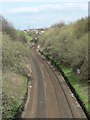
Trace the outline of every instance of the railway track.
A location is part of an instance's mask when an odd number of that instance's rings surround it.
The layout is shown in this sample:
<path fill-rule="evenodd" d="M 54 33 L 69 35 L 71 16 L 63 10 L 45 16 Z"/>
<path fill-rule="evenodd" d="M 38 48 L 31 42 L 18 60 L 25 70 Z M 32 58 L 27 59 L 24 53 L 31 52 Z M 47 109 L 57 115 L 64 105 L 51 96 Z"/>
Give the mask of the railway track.
<path fill-rule="evenodd" d="M 71 102 L 68 100 L 70 100 L 69 97 L 68 97 L 66 92 L 68 91 L 65 91 L 65 87 L 63 87 L 62 81 L 63 80 L 58 79 L 61 77 L 57 77 L 61 74 L 60 73 L 57 75 L 58 70 L 57 73 L 55 69 L 57 69 L 53 66 L 54 69 L 53 70 L 50 64 L 50 63 L 47 62 L 47 60 L 43 60 L 38 54 L 36 54 L 38 58 L 41 62 L 41 64 L 42 62 L 44 66 L 48 72 L 49 75 L 51 79 L 53 84 L 56 97 L 58 102 L 60 114 L 61 118 L 66 118 L 64 117 L 69 118 L 76 118 L 83 117 L 84 119 L 83 113 L 80 117 L 80 114 L 83 112 L 79 104 L 75 98 L 74 96 L 73 96 L 74 98 L 72 98 L 76 101 L 78 108 L 79 106 L 79 110 L 82 112 L 79 114 L 78 113 L 77 107 L 76 110 L 72 110 L 75 108 L 72 108 Z M 60 99 L 61 101 L 61 94 L 60 96 L 61 92 L 60 94 L 59 91 L 60 89 L 60 93 L 62 90 L 63 95 L 62 96 L 64 96 L 65 100 L 65 106 L 66 106 L 64 110 L 64 112 L 61 108 L 61 104 Z M 70 94 L 73 95 L 71 91 L 70 91 L 69 87 L 68 89 Z M 65 84 L 63 85 L 68 87 L 66 83 L 64 80 L 64 82 Z M 62 79 L 62 76 L 61 78 Z M 64 101 L 63 102 L 64 104 Z"/>
<path fill-rule="evenodd" d="M 74 116 L 65 92 L 60 81 L 57 76 L 54 70 L 52 71 L 52 70 L 50 70 L 51 67 L 50 66 L 48 63 L 43 61 L 42 58 L 40 58 L 40 56 L 36 54 L 37 57 L 38 57 L 38 59 L 41 61 L 41 63 L 43 63 L 44 67 L 46 68 L 47 71 L 48 71 L 48 73 L 51 79 L 54 87 L 55 94 L 58 102 L 58 105 L 59 105 L 60 116 L 61 115 L 61 117 L 65 117 L 65 115 L 66 115 L 66 118 L 69 117 L 69 118 L 74 118 Z M 61 102 L 60 102 L 60 99 L 61 99 L 61 94 L 59 93 L 59 90 L 63 92 L 63 96 L 64 96 L 66 101 L 65 102 L 66 102 L 66 105 L 68 107 L 68 111 L 66 111 L 62 113 L 62 110 L 61 110 Z M 69 112 L 67 113 L 67 112 Z M 68 114 L 66 115 L 66 114 Z M 50 68 L 49 68 L 50 67 Z M 66 108 L 65 109 L 66 109 Z M 67 116 L 68 115 L 68 116 Z"/>
<path fill-rule="evenodd" d="M 34 71 L 35 73 L 35 69 L 36 69 L 37 81 L 37 90 L 35 99 L 37 100 L 36 103 L 35 111 L 36 111 L 35 115 L 32 117 L 39 118 L 74 118 L 86 118 L 86 117 L 83 111 L 79 105 L 77 101 L 74 96 L 72 98 L 72 93 L 68 87 L 68 86 L 61 74 L 56 71 L 54 67 L 52 68 L 50 64 L 38 54 L 35 47 L 33 47 L 32 50 L 33 56 L 33 60 L 32 58 L 35 67 Z M 42 103 L 42 104 L 39 102 L 40 100 Z M 36 79 L 36 76 L 35 77 Z"/>
<path fill-rule="evenodd" d="M 62 116 L 60 117 L 65 117 L 65 115 L 66 114 L 70 116 L 66 116 L 67 119 L 67 117 L 74 118 L 74 116 L 72 110 L 70 106 L 70 104 L 68 100 L 65 92 L 60 81 L 57 76 L 55 71 L 53 69 L 53 74 L 55 75 L 56 79 L 57 80 L 53 79 L 52 73 L 51 75 L 50 71 L 51 70 L 49 70 L 47 65 L 45 65 L 44 61 L 43 64 L 47 70 L 50 77 L 52 81 L 54 88 L 56 96 L 58 103 L 60 112 Z M 61 96 L 59 92 L 58 94 L 58 90 L 61 89 L 61 90 L 64 94 L 68 107 L 68 112 L 70 109 L 70 113 L 67 113 L 67 110 L 65 114 L 64 112 L 64 114 L 60 111 L 63 111 L 61 109 L 61 105 L 60 100 Z M 58 87 L 57 85 L 58 83 Z M 48 65 L 49 65 L 49 64 L 48 63 Z"/>

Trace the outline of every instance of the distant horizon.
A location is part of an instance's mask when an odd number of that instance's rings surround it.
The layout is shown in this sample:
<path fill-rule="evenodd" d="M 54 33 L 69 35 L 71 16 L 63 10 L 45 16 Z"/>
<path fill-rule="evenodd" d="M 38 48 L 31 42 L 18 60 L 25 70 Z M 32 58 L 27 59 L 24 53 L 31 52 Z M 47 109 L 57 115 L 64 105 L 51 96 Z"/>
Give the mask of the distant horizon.
<path fill-rule="evenodd" d="M 88 1 L 86 0 L 79 0 L 79 3 L 78 0 L 74 0 L 72 3 L 71 0 L 67 1 L 69 0 L 63 0 L 63 2 L 60 0 L 49 0 L 45 2 L 45 0 L 21 0 L 12 0 L 12 3 L 11 0 L 4 0 L 0 2 L 1 3 L 0 5 L 2 9 L 0 9 L 0 14 L 12 24 L 15 28 L 20 30 L 29 29 L 47 28 L 55 24 L 63 21 L 65 24 L 69 24 L 69 23 L 77 21 L 79 19 L 84 18 L 88 16 Z"/>

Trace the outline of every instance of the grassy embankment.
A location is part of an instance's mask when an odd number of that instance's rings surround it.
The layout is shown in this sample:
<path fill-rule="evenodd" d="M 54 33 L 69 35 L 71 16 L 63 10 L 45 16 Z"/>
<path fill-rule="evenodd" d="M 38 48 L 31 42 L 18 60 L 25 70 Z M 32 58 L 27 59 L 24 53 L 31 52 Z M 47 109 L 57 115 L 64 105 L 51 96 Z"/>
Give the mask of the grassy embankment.
<path fill-rule="evenodd" d="M 32 40 L 32 36 L 27 33 L 29 32 L 19 31 L 18 29 L 17 34 L 18 36 L 23 35 L 24 35 L 27 40 L 27 42 L 30 42 Z"/>
<path fill-rule="evenodd" d="M 2 23 L 2 64 L 3 62 L 2 71 L 2 83 L 3 81 L 2 88 L 2 94 L 3 104 L 2 115 L 3 119 L 7 118 L 8 119 L 13 119 L 16 114 L 18 109 L 22 103 L 25 96 L 27 92 L 27 88 L 28 82 L 30 76 L 30 72 L 28 68 L 28 66 L 30 66 L 29 60 L 30 56 L 30 53 L 29 48 L 27 44 L 27 38 L 23 37 L 23 35 L 17 35 L 17 33 L 18 31 L 14 29 L 12 25 L 8 22 L 1 16 L 0 15 L 0 20 Z M 23 34 L 22 31 L 21 33 Z"/>
<path fill-rule="evenodd" d="M 89 113 L 90 111 L 90 101 L 88 101 L 88 65 L 88 18 L 82 18 L 82 19 L 68 25 L 62 24 L 63 23 L 55 25 L 45 32 L 39 37 L 39 42 L 41 45 L 41 50 L 45 53 L 52 57 L 53 61 L 54 59 L 58 65 L 59 66 L 61 67 L 65 74 L 68 78 L 70 82 L 75 89 L 79 95 L 81 99 L 85 105 L 85 106 Z"/>

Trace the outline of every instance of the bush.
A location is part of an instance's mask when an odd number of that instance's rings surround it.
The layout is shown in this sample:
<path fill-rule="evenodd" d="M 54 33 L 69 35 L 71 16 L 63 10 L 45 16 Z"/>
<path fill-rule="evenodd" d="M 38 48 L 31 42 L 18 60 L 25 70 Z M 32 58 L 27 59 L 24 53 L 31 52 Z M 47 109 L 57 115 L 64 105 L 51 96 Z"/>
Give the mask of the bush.
<path fill-rule="evenodd" d="M 39 41 L 41 45 L 41 49 L 48 53 L 49 54 L 51 54 L 53 58 L 58 59 L 65 65 L 70 66 L 71 66 L 76 73 L 77 75 L 77 69 L 81 70 L 80 71 L 80 78 L 82 79 L 86 79 L 87 81 L 88 60 L 87 61 L 88 55 L 88 18 L 82 18 L 74 23 L 67 25 L 62 25 L 62 27 L 60 27 L 57 25 L 56 25 L 45 32 L 39 37 Z"/>
<path fill-rule="evenodd" d="M 26 39 L 25 35 L 21 34 L 17 37 L 17 41 L 18 40 L 24 43 L 27 43 L 27 39 Z"/>
<path fill-rule="evenodd" d="M 28 63 L 27 61 L 29 60 L 29 49 L 27 45 L 22 43 L 23 42 L 17 41 L 13 41 L 11 37 L 9 35 L 5 34 L 3 34 L 2 37 L 2 61 L 3 67 L 2 65 L 2 70 L 3 76 L 2 74 L 3 83 L 2 88 L 3 94 L 2 92 L 3 97 L 2 95 L 3 103 L 3 107 L 2 112 L 3 112 L 2 116 L 4 120 L 5 118 L 9 119 L 12 119 L 17 112 L 17 111 L 21 104 L 23 99 L 22 99 L 25 95 L 27 91 L 27 87 L 28 75 L 29 71 L 27 67 Z"/>
<path fill-rule="evenodd" d="M 12 71 L 13 70 L 15 72 L 24 73 L 24 68 L 22 67 L 24 67 L 26 63 L 25 59 L 28 57 L 29 57 L 29 49 L 27 45 L 25 45 L 19 41 L 12 41 L 12 37 L 11 39 L 8 35 L 3 35 L 2 38 L 3 39 L 2 43 L 3 47 L 2 52 L 2 58 L 3 68 L 2 66 L 3 70 L 4 70 L 8 69 Z"/>
<path fill-rule="evenodd" d="M 30 58 L 29 51 L 29 46 L 26 44 L 22 44 L 25 43 L 26 43 L 27 39 L 26 38 L 23 34 L 18 37 L 17 33 L 18 31 L 14 29 L 14 27 L 1 16 L 0 17 L 0 22 L 2 22 L 2 65 L 3 63 L 2 70 L 2 81 L 3 79 L 2 89 L 3 93 L 2 94 L 2 103 L 3 101 L 2 108 L 2 119 L 13 119 L 19 108 L 22 103 L 27 92 L 27 87 L 28 79 L 30 76 L 30 72 L 28 67 L 26 66 L 29 66 L 29 56 Z"/>
<path fill-rule="evenodd" d="M 57 23 L 51 26 L 52 28 L 57 27 L 61 28 L 62 27 L 66 24 L 63 22 L 59 22 L 61 23 Z"/>
<path fill-rule="evenodd" d="M 7 34 L 14 39 L 11 40 L 15 40 L 16 38 L 16 31 L 11 23 L 10 23 L 2 16 L 0 16 L 0 23 L 2 23 L 2 32 Z"/>

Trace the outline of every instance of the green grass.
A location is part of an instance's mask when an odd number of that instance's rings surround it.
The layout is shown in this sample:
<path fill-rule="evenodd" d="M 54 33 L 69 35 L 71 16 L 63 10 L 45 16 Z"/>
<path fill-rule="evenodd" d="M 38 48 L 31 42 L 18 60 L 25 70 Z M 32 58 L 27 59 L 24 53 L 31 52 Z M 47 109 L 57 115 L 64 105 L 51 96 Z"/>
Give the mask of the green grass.
<path fill-rule="evenodd" d="M 32 40 L 32 36 L 30 36 L 26 31 L 26 33 L 23 31 L 17 31 L 17 35 L 19 36 L 20 35 L 24 35 L 26 37 L 27 41 L 31 41 Z"/>
<path fill-rule="evenodd" d="M 31 41 L 32 40 L 32 36 L 29 36 L 28 33 L 24 33 L 25 36 L 28 41 Z"/>
<path fill-rule="evenodd" d="M 64 66 L 65 65 L 60 64 L 59 66 L 60 66 L 64 73 L 67 77 L 69 80 L 69 81 L 73 87 L 74 87 L 80 98 L 83 102 L 85 105 L 86 109 L 90 112 L 90 107 L 89 109 L 90 104 L 88 104 L 88 83 L 84 81 L 80 80 L 79 76 L 78 76 L 73 72 L 72 68 Z"/>

